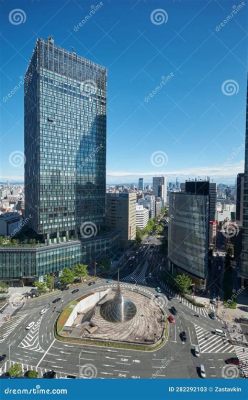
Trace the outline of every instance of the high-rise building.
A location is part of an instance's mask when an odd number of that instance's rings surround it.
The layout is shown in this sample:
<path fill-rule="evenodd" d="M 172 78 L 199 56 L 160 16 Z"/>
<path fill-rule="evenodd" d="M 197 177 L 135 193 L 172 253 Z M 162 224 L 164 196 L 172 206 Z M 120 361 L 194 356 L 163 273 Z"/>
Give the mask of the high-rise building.
<path fill-rule="evenodd" d="M 143 178 L 139 178 L 138 185 L 138 190 L 139 190 L 143 191 L 144 189 L 144 182 Z"/>
<path fill-rule="evenodd" d="M 142 205 L 149 210 L 149 218 L 154 218 L 155 216 L 155 211 L 156 213 L 155 206 L 155 196 L 153 195 L 145 195 L 144 198 L 138 200 L 138 204 L 141 205 Z"/>
<path fill-rule="evenodd" d="M 136 204 L 136 226 L 141 229 L 144 229 L 146 226 L 148 222 L 149 218 L 149 210 L 142 205 L 140 205 Z"/>
<path fill-rule="evenodd" d="M 169 196 L 169 215 L 168 248 L 169 270 L 173 273 L 188 273 L 194 280 L 197 287 L 205 287 L 208 268 L 209 231 L 209 196 L 204 194 L 199 194 L 180 192 L 171 192 Z"/>
<path fill-rule="evenodd" d="M 135 240 L 136 236 L 136 193 L 107 193 L 106 221 L 108 227 L 114 230 L 120 230 L 120 239 L 122 247 L 126 247 L 131 241 Z"/>
<path fill-rule="evenodd" d="M 242 286 L 248 279 L 248 85 L 247 88 L 246 121 L 246 129 L 245 160 L 245 165 L 244 182 L 244 186 L 243 209 L 243 222 L 242 243 L 242 253 L 240 269 L 239 275 L 240 275 L 242 282 Z"/>
<path fill-rule="evenodd" d="M 25 127 L 25 205 L 26 219 L 25 228 L 29 225 L 28 236 L 34 241 L 30 245 L 26 239 L 20 246 L 0 246 L 0 279 L 8 281 L 21 281 L 23 285 L 37 280 L 50 273 L 58 273 L 64 268 L 83 262 L 89 263 L 110 256 L 118 249 L 120 236 L 118 232 L 105 230 L 106 170 L 106 69 L 74 53 L 55 46 L 53 39 L 38 39 L 25 77 L 24 119 Z M 133 218 L 135 223 L 135 204 Z M 38 239 L 39 244 L 33 243 Z"/>
<path fill-rule="evenodd" d="M 37 233 L 48 238 L 55 237 L 60 238 L 79 234 L 81 225 L 87 221 L 95 225 L 97 232 L 101 230 L 105 216 L 106 168 L 106 69 L 84 58 L 55 45 L 52 37 L 47 40 L 38 39 L 25 77 L 25 96 L 24 101 L 25 123 L 25 202 L 26 214 L 30 219 L 31 228 Z"/>
<path fill-rule="evenodd" d="M 161 199 L 164 206 L 167 202 L 167 182 L 166 177 L 162 176 L 160 177 L 153 177 L 153 192 L 155 196 L 161 198 Z"/>
<path fill-rule="evenodd" d="M 244 173 L 239 173 L 237 176 L 236 195 L 236 219 L 242 227 L 243 223 L 243 209 L 244 191 Z"/>
<path fill-rule="evenodd" d="M 185 184 L 185 191 L 186 193 L 197 194 L 201 195 L 201 194 L 209 196 L 209 218 L 210 222 L 215 220 L 216 210 L 216 206 L 217 192 L 216 183 L 212 183 L 208 180 L 195 180 L 193 181 L 186 181 Z"/>

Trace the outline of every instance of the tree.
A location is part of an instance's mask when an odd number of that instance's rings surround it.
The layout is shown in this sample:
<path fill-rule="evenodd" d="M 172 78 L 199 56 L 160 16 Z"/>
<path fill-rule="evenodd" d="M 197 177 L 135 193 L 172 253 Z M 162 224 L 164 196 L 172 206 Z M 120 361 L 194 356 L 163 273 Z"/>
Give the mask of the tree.
<path fill-rule="evenodd" d="M 34 285 L 37 289 L 39 293 L 43 293 L 47 292 L 47 287 L 45 282 L 42 282 L 36 281 L 35 280 Z"/>
<path fill-rule="evenodd" d="M 180 274 L 176 276 L 175 281 L 177 286 L 180 293 L 184 294 L 188 293 L 190 288 L 192 285 L 192 281 L 190 277 L 188 275 L 184 274 Z"/>
<path fill-rule="evenodd" d="M 143 235 L 142 230 L 138 227 L 136 227 L 136 243 L 139 244 L 142 242 Z"/>
<path fill-rule="evenodd" d="M 8 371 L 8 375 L 11 377 L 18 377 L 22 375 L 22 368 L 20 364 L 15 363 L 15 364 L 12 365 Z"/>
<path fill-rule="evenodd" d="M 51 275 L 47 275 L 45 281 L 46 279 L 46 285 L 49 290 L 55 289 L 54 288 L 54 277 Z"/>
<path fill-rule="evenodd" d="M 82 279 L 87 277 L 88 275 L 87 265 L 83 264 L 77 264 L 73 269 L 73 271 L 76 277 L 80 278 L 81 282 L 82 280 Z"/>
<path fill-rule="evenodd" d="M 31 378 L 38 378 L 38 372 L 33 370 L 28 370 L 26 373 L 26 377 Z"/>
<path fill-rule="evenodd" d="M 0 281 L 0 293 L 4 293 L 8 292 L 8 284 L 2 281 Z"/>
<path fill-rule="evenodd" d="M 75 276 L 73 270 L 68 268 L 66 268 L 62 271 L 62 275 L 60 277 L 60 282 L 65 285 L 70 284 L 74 282 Z"/>

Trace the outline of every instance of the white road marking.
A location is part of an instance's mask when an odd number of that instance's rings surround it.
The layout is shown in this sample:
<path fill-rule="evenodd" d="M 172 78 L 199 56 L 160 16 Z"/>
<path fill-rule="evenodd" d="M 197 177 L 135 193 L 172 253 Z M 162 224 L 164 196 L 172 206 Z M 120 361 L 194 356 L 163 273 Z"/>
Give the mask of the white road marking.
<path fill-rule="evenodd" d="M 47 354 L 54 343 L 55 341 L 55 339 L 54 339 L 48 348 L 45 352 L 36 366 L 37 368 L 43 360 L 44 358 Z"/>

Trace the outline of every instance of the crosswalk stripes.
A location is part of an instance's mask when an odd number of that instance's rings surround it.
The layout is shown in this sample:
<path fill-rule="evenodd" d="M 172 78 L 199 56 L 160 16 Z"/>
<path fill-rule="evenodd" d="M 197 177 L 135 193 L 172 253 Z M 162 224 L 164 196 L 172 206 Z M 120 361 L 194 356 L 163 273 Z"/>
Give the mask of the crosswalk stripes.
<path fill-rule="evenodd" d="M 235 351 L 234 346 L 230 344 L 228 340 L 225 338 L 216 335 L 206 330 L 195 324 L 194 325 L 195 329 L 198 343 L 200 351 L 200 353 L 234 353 Z"/>
<path fill-rule="evenodd" d="M 241 367 L 243 372 L 246 378 L 247 376 L 248 378 L 248 348 L 246 347 L 234 346 L 235 352 L 241 364 Z"/>
<path fill-rule="evenodd" d="M 166 284 L 162 282 L 161 284 L 160 282 L 161 287 L 168 293 L 173 296 L 180 301 L 186 306 L 191 309 L 196 313 L 203 316 L 204 317 L 209 318 L 208 311 L 205 307 L 199 307 L 191 303 L 186 299 L 175 292 Z M 211 311 L 215 311 L 214 305 L 211 304 L 210 307 Z"/>
<path fill-rule="evenodd" d="M 11 317 L 11 319 L 0 327 L 0 343 L 4 342 L 7 337 L 13 332 L 20 323 L 24 320 L 27 315 L 28 314 L 21 314 L 23 315 Z"/>
<path fill-rule="evenodd" d="M 42 353 L 44 351 L 40 345 L 39 340 L 39 330 L 42 319 L 42 317 L 39 318 L 39 319 L 31 329 L 27 335 L 26 335 L 22 341 L 18 346 L 18 347 L 27 349 Z"/>

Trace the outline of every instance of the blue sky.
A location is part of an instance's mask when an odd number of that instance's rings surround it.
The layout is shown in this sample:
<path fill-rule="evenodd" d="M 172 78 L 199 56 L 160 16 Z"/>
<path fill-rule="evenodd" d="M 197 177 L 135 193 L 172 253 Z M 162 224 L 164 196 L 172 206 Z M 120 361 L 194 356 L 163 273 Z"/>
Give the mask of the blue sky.
<path fill-rule="evenodd" d="M 21 156 L 23 149 L 23 77 L 37 37 L 53 36 L 56 44 L 67 49 L 73 49 L 79 54 L 107 67 L 108 71 L 107 156 L 108 182 L 134 182 L 140 175 L 150 182 L 153 175 L 166 174 L 172 181 L 177 175 L 181 180 L 190 176 L 209 176 L 218 181 L 234 181 L 236 173 L 243 170 L 245 130 L 246 81 L 247 75 L 247 32 L 248 6 L 241 1 L 215 0 L 105 0 L 101 1 L 59 0 L 8 0 L 0 2 L 1 12 L 1 72 L 0 179 L 22 179 L 23 171 Z M 21 9 L 20 20 L 14 13 L 16 9 Z M 89 13 L 95 5 L 95 14 Z M 83 20 L 79 29 L 74 29 Z"/>

